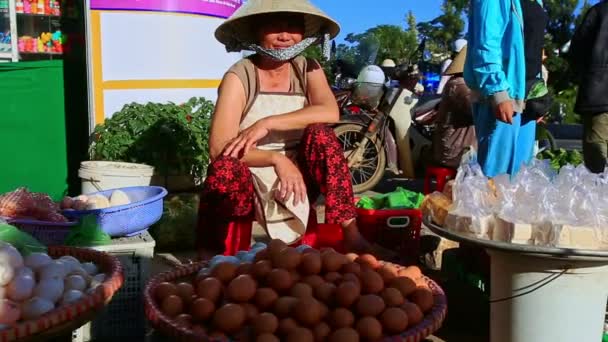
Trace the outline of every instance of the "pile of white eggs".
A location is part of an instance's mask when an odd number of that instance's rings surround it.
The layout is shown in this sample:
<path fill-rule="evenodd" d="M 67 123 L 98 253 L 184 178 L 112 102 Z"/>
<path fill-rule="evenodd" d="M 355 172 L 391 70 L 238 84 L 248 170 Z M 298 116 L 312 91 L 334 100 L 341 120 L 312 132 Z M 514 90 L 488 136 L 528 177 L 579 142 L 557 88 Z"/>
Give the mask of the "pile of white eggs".
<path fill-rule="evenodd" d="M 63 256 L 55 260 L 45 253 L 32 253 L 24 257 L 16 248 L 9 244 L 0 241 L 0 330 L 21 321 L 36 319 L 58 307 L 72 303 L 83 297 L 86 293 L 90 293 L 105 280 L 105 274 L 98 272 L 98 267 L 92 262 L 82 262 L 71 256 Z"/>

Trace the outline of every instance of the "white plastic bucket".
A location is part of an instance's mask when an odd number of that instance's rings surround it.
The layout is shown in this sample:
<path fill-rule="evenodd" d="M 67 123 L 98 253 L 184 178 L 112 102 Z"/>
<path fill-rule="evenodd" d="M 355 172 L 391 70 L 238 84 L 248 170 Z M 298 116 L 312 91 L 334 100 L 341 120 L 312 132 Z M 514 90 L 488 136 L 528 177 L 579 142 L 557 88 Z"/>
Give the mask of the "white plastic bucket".
<path fill-rule="evenodd" d="M 491 307 L 491 342 L 593 342 L 602 340 L 606 303 L 608 296 L 608 261 L 601 262 L 555 259 L 545 257 L 490 251 L 491 259 Z"/>
<path fill-rule="evenodd" d="M 87 194 L 117 188 L 135 186 L 149 186 L 155 169 L 150 165 L 130 163 L 102 161 L 83 161 L 79 170 L 79 176 L 81 179 L 81 194 Z"/>

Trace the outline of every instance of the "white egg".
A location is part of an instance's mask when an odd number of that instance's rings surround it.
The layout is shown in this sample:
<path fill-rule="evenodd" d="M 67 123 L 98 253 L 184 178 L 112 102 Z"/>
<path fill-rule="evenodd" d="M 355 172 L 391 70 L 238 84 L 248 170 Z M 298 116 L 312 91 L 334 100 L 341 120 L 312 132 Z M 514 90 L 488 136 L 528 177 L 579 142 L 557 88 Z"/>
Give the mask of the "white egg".
<path fill-rule="evenodd" d="M 31 275 L 16 275 L 13 279 L 6 287 L 6 296 L 10 299 L 19 302 L 26 300 L 32 296 L 33 290 L 36 284 L 34 277 Z"/>
<path fill-rule="evenodd" d="M 10 244 L 0 241 L 0 263 L 5 263 L 9 265 L 15 269 L 22 267 L 24 263 L 23 258 L 18 250 Z"/>
<path fill-rule="evenodd" d="M 221 255 L 215 255 L 209 262 L 209 268 L 213 269 L 216 265 L 224 261 L 226 257 L 227 256 Z"/>
<path fill-rule="evenodd" d="M 300 253 L 302 253 L 304 250 L 312 248 L 312 247 L 308 245 L 303 244 L 298 246 L 294 249 Z"/>
<path fill-rule="evenodd" d="M 48 265 L 52 260 L 52 258 L 45 253 L 36 252 L 30 254 L 24 258 L 24 264 L 28 267 L 35 271 L 44 266 Z"/>
<path fill-rule="evenodd" d="M 98 269 L 96 265 L 94 263 L 90 262 L 84 262 L 86 263 L 82 263 L 81 266 L 88 274 L 92 276 L 98 273 Z"/>
<path fill-rule="evenodd" d="M 243 259 L 248 253 L 248 251 L 238 251 L 235 256 L 240 260 L 243 261 Z"/>
<path fill-rule="evenodd" d="M 62 262 L 66 267 L 67 271 L 67 274 L 71 273 L 72 271 L 81 266 L 80 262 L 75 258 L 71 256 L 63 256 L 58 259 L 58 260 Z"/>
<path fill-rule="evenodd" d="M 6 286 L 13 278 L 15 274 L 15 269 L 10 265 L 8 263 L 4 263 L 0 262 L 0 286 Z"/>
<path fill-rule="evenodd" d="M 105 274 L 101 273 L 96 275 L 92 278 L 92 279 L 90 283 L 90 288 L 95 288 L 100 285 L 104 282 L 106 277 Z"/>
<path fill-rule="evenodd" d="M 25 266 L 16 270 L 15 275 L 15 277 L 22 276 L 27 276 L 31 277 L 35 279 L 35 274 L 33 270 L 28 267 L 25 267 Z"/>
<path fill-rule="evenodd" d="M 109 200 L 109 203 L 111 207 L 123 205 L 130 204 L 130 200 L 127 194 L 124 192 L 120 190 L 116 190 L 112 192 L 112 193 Z"/>
<path fill-rule="evenodd" d="M 38 276 L 39 280 L 42 280 L 50 278 L 60 278 L 62 281 L 68 273 L 68 269 L 62 261 L 58 260 L 53 260 L 52 262 L 38 270 Z"/>
<path fill-rule="evenodd" d="M 253 244 L 250 249 L 253 250 L 259 250 L 267 248 L 267 245 L 265 243 L 259 242 L 257 242 Z"/>
<path fill-rule="evenodd" d="M 64 290 L 64 283 L 63 279 L 57 278 L 47 278 L 41 280 L 35 287 L 33 293 L 34 296 L 47 299 L 53 303 L 56 303 L 60 299 L 63 294 Z"/>
<path fill-rule="evenodd" d="M 21 315 L 24 320 L 30 320 L 38 318 L 44 314 L 49 312 L 55 308 L 54 303 L 45 298 L 39 297 L 34 297 L 24 302 L 21 306 Z"/>
<path fill-rule="evenodd" d="M 255 252 L 249 252 L 245 254 L 241 259 L 243 263 L 251 263 L 254 261 L 256 254 Z"/>
<path fill-rule="evenodd" d="M 87 287 L 87 283 L 85 279 L 81 276 L 79 275 L 70 275 L 65 278 L 64 285 L 64 291 L 73 290 L 84 291 Z"/>
<path fill-rule="evenodd" d="M 237 265 L 241 263 L 241 259 L 240 261 L 239 258 L 238 258 L 234 256 L 225 256 L 224 260 L 222 261 L 225 262 L 234 264 L 238 264 Z"/>
<path fill-rule="evenodd" d="M 79 275 L 83 277 L 85 277 L 89 276 L 89 274 L 83 267 L 79 266 L 75 268 L 67 275 Z"/>
<path fill-rule="evenodd" d="M 19 304 L 13 301 L 6 299 L 0 299 L 0 324 L 6 324 L 10 325 L 15 323 L 20 318 L 21 314 L 21 310 Z"/>
<path fill-rule="evenodd" d="M 67 290 L 63 295 L 60 302 L 62 306 L 63 305 L 69 304 L 77 301 L 78 300 L 83 297 L 84 293 L 78 290 L 72 289 L 71 290 Z"/>

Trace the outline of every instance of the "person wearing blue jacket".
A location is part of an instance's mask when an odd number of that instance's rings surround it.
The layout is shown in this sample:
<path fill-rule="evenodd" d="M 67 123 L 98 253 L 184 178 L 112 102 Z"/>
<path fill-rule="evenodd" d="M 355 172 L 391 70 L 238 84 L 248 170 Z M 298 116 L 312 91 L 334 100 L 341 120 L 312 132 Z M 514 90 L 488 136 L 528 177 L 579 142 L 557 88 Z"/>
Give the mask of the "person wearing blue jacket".
<path fill-rule="evenodd" d="M 515 175 L 522 165 L 529 162 L 533 156 L 535 141 L 536 122 L 522 117 L 526 95 L 526 68 L 523 31 L 524 24 L 520 0 L 471 0 L 469 21 L 468 46 L 464 76 L 466 83 L 472 91 L 473 115 L 478 142 L 478 160 L 486 176 L 491 177 L 501 174 Z"/>

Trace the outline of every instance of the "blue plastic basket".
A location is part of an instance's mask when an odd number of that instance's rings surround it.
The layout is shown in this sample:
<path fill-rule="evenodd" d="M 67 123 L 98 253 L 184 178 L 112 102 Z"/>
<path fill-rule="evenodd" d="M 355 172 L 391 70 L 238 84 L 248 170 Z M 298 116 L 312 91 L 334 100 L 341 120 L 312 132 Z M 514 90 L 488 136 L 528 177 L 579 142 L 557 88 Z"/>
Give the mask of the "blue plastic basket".
<path fill-rule="evenodd" d="M 163 211 L 163 199 L 167 194 L 167 190 L 162 187 L 152 186 L 138 186 L 107 190 L 91 194 L 86 196 L 98 194 L 108 197 L 116 190 L 120 190 L 126 193 L 131 203 L 126 205 L 118 206 L 102 209 L 77 211 L 73 210 L 63 210 L 63 215 L 69 218 L 75 218 L 79 219 L 88 215 L 95 215 L 97 218 L 97 222 L 103 231 L 113 237 L 131 236 L 138 234 L 147 229 L 161 218 Z"/>

